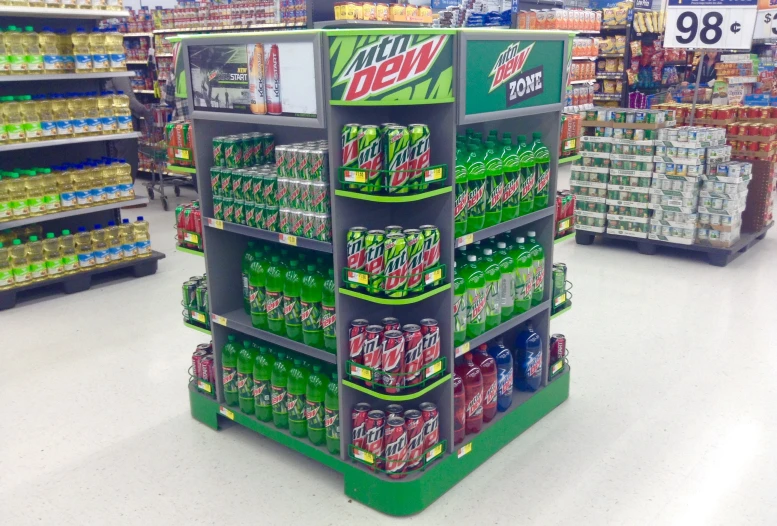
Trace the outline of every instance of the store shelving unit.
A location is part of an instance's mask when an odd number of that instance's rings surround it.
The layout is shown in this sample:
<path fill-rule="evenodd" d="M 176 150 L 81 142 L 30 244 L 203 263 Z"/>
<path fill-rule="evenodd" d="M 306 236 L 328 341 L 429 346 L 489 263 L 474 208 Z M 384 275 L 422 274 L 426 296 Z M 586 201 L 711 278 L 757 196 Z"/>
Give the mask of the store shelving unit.
<path fill-rule="evenodd" d="M 0 145 L 0 153 L 13 151 L 52 147 L 88 143 L 135 139 L 142 135 L 138 132 L 126 132 L 128 133 L 110 134 L 62 139 L 9 144 Z M 0 80 L 0 85 L 3 81 L 4 80 Z"/>
<path fill-rule="evenodd" d="M 99 79 L 104 79 L 120 77 L 130 77 L 134 76 L 134 72 L 130 71 L 121 71 L 117 72 L 81 73 L 46 74 L 34 75 L 9 75 L 0 77 L 2 82 L 44 81 L 76 80 Z"/>
<path fill-rule="evenodd" d="M 20 219 L 8 221 L 0 221 L 0 229 L 8 229 L 38 223 L 44 221 L 51 221 L 64 219 L 87 214 L 91 214 L 126 207 L 146 204 L 150 201 L 145 197 L 136 197 L 135 199 L 111 202 L 106 204 L 69 210 L 56 213 L 25 217 Z"/>
<path fill-rule="evenodd" d="M 190 73 L 187 78 L 193 115 L 197 174 L 201 203 L 216 377 L 216 399 L 199 392 L 194 381 L 188 385 L 193 417 L 217 430 L 221 418 L 229 419 L 311 458 L 344 475 L 346 495 L 390 515 L 409 515 L 422 510 L 569 396 L 570 375 L 568 366 L 550 381 L 548 374 L 551 301 L 550 279 L 546 279 L 543 301 L 528 312 L 507 320 L 471 342 L 470 346 L 500 335 L 510 342 L 528 320 L 544 340 L 542 388 L 533 393 L 514 391 L 512 407 L 484 426 L 483 430 L 454 445 L 453 396 L 452 376 L 456 351 L 453 344 L 453 263 L 455 247 L 515 229 L 534 230 L 545 251 L 545 276 L 552 276 L 554 218 L 560 123 L 566 80 L 566 61 L 572 33 L 560 32 L 446 30 L 393 28 L 389 29 L 288 32 L 182 37 L 182 52 L 188 64 L 189 46 L 245 45 L 258 43 L 297 43 L 299 49 L 312 48 L 317 112 L 314 117 L 256 115 L 196 110 Z M 343 188 L 337 176 L 341 164 L 340 133 L 345 123 L 418 122 L 419 118 L 430 126 L 431 165 L 455 166 L 455 137 L 469 127 L 486 134 L 491 129 L 516 135 L 540 131 L 550 153 L 549 207 L 456 240 L 454 236 L 453 214 L 455 198 L 451 176 L 424 194 L 403 199 L 364 199 Z M 309 140 L 328 140 L 332 228 L 332 244 L 293 237 L 214 219 L 210 174 L 213 137 L 252 131 L 273 132 L 276 145 Z M 221 350 L 230 332 L 255 337 L 337 366 L 340 383 L 340 455 L 331 455 L 325 450 L 225 404 L 221 379 Z M 332 354 L 253 327 L 243 309 L 240 278 L 242 256 L 250 239 L 281 243 L 333 255 L 336 280 L 337 354 Z M 432 223 L 440 229 L 440 264 L 447 268 L 440 285 L 421 294 L 396 299 L 379 297 L 344 287 L 342 270 L 346 267 L 346 234 L 351 227 L 382 228 L 390 223 L 412 227 Z M 385 316 L 396 316 L 405 323 L 431 316 L 439 322 L 444 368 L 433 382 L 413 394 L 388 395 L 368 389 L 349 376 L 348 322 L 359 317 L 377 321 Z M 413 404 L 432 401 L 439 408 L 440 444 L 428 451 L 426 467 L 397 481 L 361 463 L 350 461 L 351 424 L 350 411 L 355 403 L 365 401 L 378 408 L 399 400 Z M 431 67 L 394 94 L 369 93 L 354 102 L 346 99 L 337 79 L 344 64 L 367 42 L 366 35 L 376 39 L 405 38 L 417 44 L 435 39 L 439 46 Z M 490 73 L 500 54 L 517 44 L 535 46 L 524 67 L 529 71 L 542 65 L 543 91 L 508 104 L 508 86 L 503 84 L 490 91 Z M 336 50 L 349 54 L 330 61 Z"/>
<path fill-rule="evenodd" d="M 125 18 L 129 16 L 129 12 L 125 10 L 78 9 L 50 8 L 28 7 L 2 6 L 0 9 L 0 17 L 40 18 L 63 19 L 79 19 L 83 20 L 90 19 Z"/>

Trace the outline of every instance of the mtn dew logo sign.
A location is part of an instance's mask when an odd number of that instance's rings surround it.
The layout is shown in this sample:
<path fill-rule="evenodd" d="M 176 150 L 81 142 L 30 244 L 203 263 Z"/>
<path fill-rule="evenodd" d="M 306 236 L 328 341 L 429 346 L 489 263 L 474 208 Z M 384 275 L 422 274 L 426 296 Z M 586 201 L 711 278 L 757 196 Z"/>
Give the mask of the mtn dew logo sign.
<path fill-rule="evenodd" d="M 453 34 L 446 30 L 421 30 L 387 31 L 373 30 L 368 32 L 362 31 L 334 31 L 329 33 L 330 67 L 332 82 L 331 103 L 337 105 L 393 105 L 399 103 L 437 103 L 453 101 Z"/>
<path fill-rule="evenodd" d="M 504 84 L 514 75 L 521 72 L 526 61 L 534 45 L 533 43 L 523 49 L 519 49 L 521 44 L 519 41 L 509 45 L 507 49 L 500 54 L 495 63 L 491 71 L 492 82 L 489 92 L 493 92 L 498 87 Z"/>

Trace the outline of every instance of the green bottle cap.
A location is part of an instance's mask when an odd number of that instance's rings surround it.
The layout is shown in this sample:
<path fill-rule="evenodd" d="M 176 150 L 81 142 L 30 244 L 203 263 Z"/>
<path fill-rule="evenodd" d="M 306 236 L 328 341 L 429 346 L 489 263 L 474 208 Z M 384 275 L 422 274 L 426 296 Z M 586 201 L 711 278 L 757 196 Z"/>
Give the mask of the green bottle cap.
<path fill-rule="evenodd" d="M 248 246 L 253 248 L 255 246 L 255 242 L 251 240 L 252 241 L 248 241 L 247 244 Z"/>
<path fill-rule="evenodd" d="M 51 239 L 55 238 L 55 234 L 51 232 L 50 232 L 46 234 L 46 239 Z"/>
<path fill-rule="evenodd" d="M 271 259 L 272 263 L 278 263 L 280 260 L 279 256 L 274 255 Z"/>
<path fill-rule="evenodd" d="M 338 372 L 334 371 L 331 373 L 331 377 L 333 380 L 337 380 L 338 376 L 337 378 L 337 373 Z"/>
<path fill-rule="evenodd" d="M 65 236 L 70 235 L 70 231 L 66 229 L 62 231 L 62 235 Z"/>
<path fill-rule="evenodd" d="M 486 145 L 488 149 L 493 149 L 495 144 L 494 143 L 493 141 L 488 141 L 487 140 Z"/>
<path fill-rule="evenodd" d="M 21 245 L 22 243 L 20 239 L 15 239 L 12 244 L 16 246 L 17 245 Z"/>
<path fill-rule="evenodd" d="M 473 143 L 469 143 L 467 146 L 467 150 L 471 152 L 475 152 L 479 149 L 477 145 Z"/>
<path fill-rule="evenodd" d="M 28 32 L 33 32 L 33 26 L 25 26 L 24 30 Z"/>
<path fill-rule="evenodd" d="M 519 144 L 523 144 L 526 143 L 526 136 L 524 135 L 519 135 L 517 136 L 518 142 Z"/>
<path fill-rule="evenodd" d="M 2 96 L 4 97 L 0 97 L 0 102 L 9 102 L 13 101 L 13 96 Z"/>
<path fill-rule="evenodd" d="M 38 171 L 43 174 L 49 174 L 53 171 L 51 169 L 47 168 L 39 168 Z"/>
<path fill-rule="evenodd" d="M 237 338 L 233 335 L 229 335 L 228 337 L 228 341 L 230 342 L 234 342 L 236 339 Z"/>
<path fill-rule="evenodd" d="M 315 364 L 314 366 L 313 364 L 313 371 L 317 373 L 321 371 L 321 366 L 319 364 Z"/>
<path fill-rule="evenodd" d="M 3 248 L 3 244 L 4 243 L 0 242 L 0 248 Z"/>
<path fill-rule="evenodd" d="M 13 25 L 9 25 L 7 29 L 7 31 L 12 31 L 16 30 L 16 27 Z"/>
<path fill-rule="evenodd" d="M 292 260 L 290 263 L 290 267 L 292 268 L 296 268 L 298 266 L 299 262 L 296 260 Z"/>
<path fill-rule="evenodd" d="M 329 268 L 328 271 L 328 276 L 330 277 L 334 277 L 334 270 L 333 268 Z"/>
<path fill-rule="evenodd" d="M 302 363 L 303 362 L 299 359 L 295 359 L 294 361 L 294 365 L 301 365 Z"/>
<path fill-rule="evenodd" d="M 532 134 L 533 139 L 537 140 L 541 139 L 541 132 L 534 131 Z"/>
<path fill-rule="evenodd" d="M 505 132 L 501 135 L 503 135 L 503 140 L 506 139 L 511 139 L 511 135 L 512 136 L 510 132 Z"/>
<path fill-rule="evenodd" d="M 308 264 L 306 268 L 308 272 L 314 272 L 316 268 L 317 267 L 313 264 Z"/>
<path fill-rule="evenodd" d="M 244 340 L 243 342 L 243 346 L 246 348 L 251 348 L 251 342 L 248 340 Z"/>
<path fill-rule="evenodd" d="M 34 242 L 38 241 L 38 237 L 33 235 L 34 236 L 30 236 L 29 240 L 30 242 Z"/>
<path fill-rule="evenodd" d="M 279 352 L 278 353 L 278 358 L 281 359 L 285 358 L 286 355 L 287 354 L 281 351 Z"/>

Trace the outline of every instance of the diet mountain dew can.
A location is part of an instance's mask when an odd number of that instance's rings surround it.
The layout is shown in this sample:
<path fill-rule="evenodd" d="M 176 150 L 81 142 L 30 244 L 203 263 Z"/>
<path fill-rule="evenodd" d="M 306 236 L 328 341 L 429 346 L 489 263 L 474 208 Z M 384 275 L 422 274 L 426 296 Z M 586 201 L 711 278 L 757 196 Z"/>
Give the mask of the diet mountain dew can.
<path fill-rule="evenodd" d="M 224 153 L 224 137 L 215 137 L 212 142 L 213 150 L 213 167 L 221 167 L 226 166 L 226 163 Z"/>
<path fill-rule="evenodd" d="M 275 167 L 278 177 L 288 177 L 286 170 L 286 160 L 287 146 L 283 145 L 279 145 L 275 150 Z"/>
<path fill-rule="evenodd" d="M 277 187 L 276 196 L 279 206 L 284 207 L 289 207 L 289 179 L 285 177 L 277 177 Z"/>
<path fill-rule="evenodd" d="M 291 231 L 291 210 L 287 208 L 279 208 L 279 216 L 278 229 L 280 233 L 289 234 Z"/>
<path fill-rule="evenodd" d="M 304 219 L 303 212 L 299 210 L 291 210 L 290 215 L 291 224 L 290 229 L 291 234 L 299 237 L 303 237 L 304 227 Z"/>
<path fill-rule="evenodd" d="M 412 174 L 408 183 L 410 190 L 421 191 L 428 189 L 428 184 L 424 183 L 425 174 L 426 170 L 430 165 L 431 150 L 430 145 L 430 131 L 428 126 L 424 124 L 412 124 L 409 126 L 410 142 L 410 165 L 413 170 Z"/>
<path fill-rule="evenodd" d="M 408 255 L 408 275 L 407 288 L 408 292 L 422 292 L 424 288 L 424 278 L 423 274 L 424 268 L 424 237 L 420 229 L 406 229 L 404 232 Z"/>
<path fill-rule="evenodd" d="M 311 188 L 312 184 L 309 180 L 299 181 L 300 195 L 299 199 L 300 203 L 299 209 L 305 211 L 311 211 L 310 199 L 311 197 Z"/>
<path fill-rule="evenodd" d="M 302 235 L 306 238 L 313 239 L 314 237 L 315 223 L 315 217 L 313 212 L 303 212 L 303 231 Z"/>
<path fill-rule="evenodd" d="M 314 213 L 314 238 L 319 241 L 328 242 L 332 242 L 331 233 L 331 217 L 329 213 Z"/>
<path fill-rule="evenodd" d="M 306 147 L 301 147 L 297 149 L 297 160 L 296 165 L 297 175 L 297 179 L 304 180 L 308 180 L 308 162 L 309 158 L 308 155 L 310 150 Z"/>
<path fill-rule="evenodd" d="M 408 182 L 412 176 L 410 158 L 410 134 L 407 128 L 403 126 L 396 125 L 387 127 L 384 138 L 384 147 L 386 163 L 386 171 L 385 175 L 381 174 L 379 182 L 380 186 L 377 190 L 386 190 L 390 193 L 399 194 L 403 194 L 408 193 Z"/>
<path fill-rule="evenodd" d="M 407 294 L 408 270 L 408 255 L 407 242 L 404 234 L 395 234 L 386 235 L 383 256 L 383 269 L 384 279 L 383 290 L 387 296 L 395 298 L 405 297 Z"/>
<path fill-rule="evenodd" d="M 308 163 L 309 179 L 313 181 L 326 182 L 329 180 L 328 160 L 328 150 L 323 148 L 316 148 L 309 152 L 310 157 Z"/>
<path fill-rule="evenodd" d="M 263 183 L 262 186 L 262 202 L 267 206 L 273 206 L 278 207 L 277 193 L 278 181 L 278 176 L 272 172 L 265 172 L 262 176 Z"/>
<path fill-rule="evenodd" d="M 362 186 L 361 190 L 366 193 L 375 193 L 380 189 L 381 181 L 381 170 L 383 169 L 384 155 L 380 133 L 378 126 L 372 125 L 364 125 L 359 129 L 358 152 L 358 167 L 366 171 L 367 184 Z"/>
<path fill-rule="evenodd" d="M 368 231 L 364 241 L 364 264 L 363 268 L 369 275 L 367 290 L 372 293 L 379 293 L 383 288 L 384 276 L 383 278 L 384 262 L 384 245 L 386 236 L 384 231 L 379 229 L 375 229 Z"/>
<path fill-rule="evenodd" d="M 296 162 L 297 164 L 297 154 L 298 148 L 294 145 L 288 145 L 286 149 L 284 156 L 285 164 L 285 176 L 291 179 L 296 179 L 297 177 Z"/>
<path fill-rule="evenodd" d="M 270 231 L 278 231 L 279 209 L 278 204 L 265 204 L 264 209 L 264 229 Z"/>
<path fill-rule="evenodd" d="M 321 181 L 311 182 L 310 203 L 311 212 L 320 213 L 330 213 L 330 204 L 329 187 L 328 183 Z"/>

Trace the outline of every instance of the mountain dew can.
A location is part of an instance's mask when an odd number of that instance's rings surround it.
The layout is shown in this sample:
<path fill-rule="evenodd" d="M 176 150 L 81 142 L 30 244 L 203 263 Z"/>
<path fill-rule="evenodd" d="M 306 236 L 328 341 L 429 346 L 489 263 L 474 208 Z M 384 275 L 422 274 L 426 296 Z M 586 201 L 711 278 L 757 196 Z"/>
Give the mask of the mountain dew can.
<path fill-rule="evenodd" d="M 224 155 L 224 137 L 215 137 L 212 142 L 213 150 L 213 167 L 221 167 L 226 166 L 226 163 Z"/>
<path fill-rule="evenodd" d="M 396 125 L 387 127 L 384 137 L 384 147 L 387 173 L 380 178 L 381 189 L 386 189 L 389 193 L 398 194 L 406 194 L 409 190 L 408 183 L 412 175 L 410 159 L 410 133 L 406 127 Z"/>
<path fill-rule="evenodd" d="M 221 168 L 218 166 L 213 166 L 210 170 L 210 178 L 212 193 L 213 196 L 221 196 Z"/>
<path fill-rule="evenodd" d="M 382 182 L 381 170 L 383 169 L 384 157 L 384 152 L 378 126 L 374 125 L 365 125 L 360 127 L 359 131 L 358 150 L 358 167 L 366 171 L 367 184 L 361 187 L 361 190 L 366 193 L 377 193 L 380 189 Z"/>
<path fill-rule="evenodd" d="M 421 191 L 425 190 L 429 187 L 424 182 L 426 169 L 430 166 L 430 158 L 431 154 L 430 141 L 430 131 L 428 125 L 424 124 L 409 124 L 410 144 L 409 150 L 410 154 L 410 165 L 414 170 L 408 182 L 410 190 Z"/>
<path fill-rule="evenodd" d="M 279 208 L 279 216 L 278 229 L 280 233 L 289 234 L 291 229 L 291 210 L 287 208 Z"/>
<path fill-rule="evenodd" d="M 405 234 L 387 234 L 385 238 L 383 260 L 383 271 L 384 277 L 383 290 L 387 296 L 395 298 L 405 297 L 407 294 L 408 270 L 408 256 L 407 243 Z"/>

